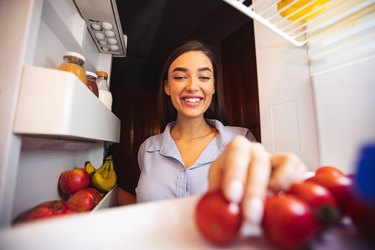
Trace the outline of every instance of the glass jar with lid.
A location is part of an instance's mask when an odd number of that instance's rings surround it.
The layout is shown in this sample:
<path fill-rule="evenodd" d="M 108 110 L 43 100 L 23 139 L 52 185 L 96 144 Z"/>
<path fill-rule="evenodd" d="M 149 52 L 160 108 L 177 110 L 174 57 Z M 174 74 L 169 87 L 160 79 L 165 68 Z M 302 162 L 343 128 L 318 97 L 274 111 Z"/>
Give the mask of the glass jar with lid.
<path fill-rule="evenodd" d="M 113 101 L 111 92 L 109 91 L 108 78 L 108 73 L 104 71 L 97 71 L 96 73 L 98 77 L 97 78 L 97 83 L 99 91 L 99 98 L 105 105 L 110 111 L 112 107 L 112 101 Z"/>
<path fill-rule="evenodd" d="M 84 56 L 78 53 L 72 51 L 69 51 L 65 52 L 63 57 L 64 61 L 59 67 L 60 70 L 62 70 L 73 73 L 74 74 L 86 85 L 87 85 L 87 80 L 86 73 L 84 67 L 85 60 Z"/>
<path fill-rule="evenodd" d="M 87 85 L 90 90 L 98 97 L 99 97 L 99 93 L 98 88 L 96 81 L 97 79 L 97 75 L 94 73 L 90 71 L 86 71 L 87 81 Z"/>

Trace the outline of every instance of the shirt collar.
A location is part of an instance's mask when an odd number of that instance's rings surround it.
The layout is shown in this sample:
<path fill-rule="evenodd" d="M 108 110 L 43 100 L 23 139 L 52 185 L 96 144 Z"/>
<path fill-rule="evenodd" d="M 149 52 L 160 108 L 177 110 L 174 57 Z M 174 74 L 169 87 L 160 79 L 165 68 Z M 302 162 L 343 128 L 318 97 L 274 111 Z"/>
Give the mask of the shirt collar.
<path fill-rule="evenodd" d="M 211 142 L 205 150 L 209 151 L 201 155 L 195 164 L 200 164 L 204 163 L 211 162 L 216 159 L 233 137 L 234 133 L 230 130 L 225 127 L 220 121 L 213 119 L 207 119 L 207 121 L 210 125 L 215 127 L 219 131 L 215 139 L 217 144 L 217 151 L 214 146 L 213 150 L 209 148 L 213 146 Z M 163 133 L 156 137 L 154 141 L 150 145 L 147 149 L 148 153 L 149 152 L 159 151 L 163 156 L 171 157 L 183 162 L 177 147 L 170 133 L 171 128 L 175 125 L 175 121 L 169 123 L 166 127 Z"/>

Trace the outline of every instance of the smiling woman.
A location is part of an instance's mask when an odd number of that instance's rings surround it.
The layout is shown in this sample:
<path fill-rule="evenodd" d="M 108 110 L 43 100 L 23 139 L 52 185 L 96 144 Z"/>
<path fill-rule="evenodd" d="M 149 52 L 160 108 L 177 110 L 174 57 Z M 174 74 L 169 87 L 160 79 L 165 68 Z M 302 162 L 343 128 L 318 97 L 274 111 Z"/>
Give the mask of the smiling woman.
<path fill-rule="evenodd" d="M 201 43 L 196 41 L 192 41 L 186 43 L 178 48 L 169 56 L 164 65 L 161 76 L 162 76 L 159 87 L 159 93 L 160 113 L 162 121 L 162 126 L 168 125 L 168 123 L 177 119 L 177 110 L 174 106 L 173 99 L 169 92 L 171 87 L 185 84 L 188 91 L 183 94 L 194 98 L 198 98 L 200 101 L 205 99 L 205 104 L 209 105 L 204 117 L 208 118 L 215 119 L 225 122 L 226 118 L 224 114 L 222 102 L 219 102 L 219 95 L 215 93 L 215 86 L 219 86 L 218 67 L 217 59 L 213 49 L 206 47 Z M 201 88 L 200 93 L 196 90 Z"/>
<path fill-rule="evenodd" d="M 141 172 L 136 192 L 137 202 L 184 197 L 189 195 L 202 194 L 208 189 L 208 171 L 211 164 L 234 136 L 239 135 L 246 136 L 251 140 L 255 140 L 248 128 L 226 127 L 219 121 L 224 119 L 215 89 L 218 83 L 218 68 L 215 56 L 212 50 L 198 41 L 190 41 L 177 48 L 167 59 L 162 71 L 159 89 L 161 114 L 162 120 L 166 126 L 163 133 L 150 137 L 141 145 L 138 155 L 138 161 Z"/>
<path fill-rule="evenodd" d="M 214 82 L 212 64 L 206 55 L 198 51 L 190 51 L 182 55 L 175 60 L 169 68 L 168 79 L 164 81 L 164 89 L 166 94 L 170 97 L 174 107 L 177 110 L 178 118 L 183 120 L 183 117 L 193 117 L 202 115 L 208 108 L 211 103 L 212 97 L 214 93 Z"/>
<path fill-rule="evenodd" d="M 221 189 L 228 201 L 241 205 L 243 215 L 249 223 L 259 224 L 263 214 L 263 203 L 269 186 L 276 191 L 287 188 L 294 182 L 302 179 L 307 167 L 294 154 L 285 154 L 273 155 L 267 152 L 261 144 L 254 142 L 255 138 L 248 128 L 224 126 L 217 118 L 221 116 L 216 91 L 219 72 L 212 49 L 197 41 L 190 41 L 175 49 L 167 59 L 162 71 L 159 90 L 161 113 L 166 125 L 164 131 L 160 134 L 154 135 L 145 140 L 141 145 L 138 152 L 138 162 L 140 170 L 140 175 L 136 189 L 136 202 L 142 202 L 181 198 L 193 195 L 201 195 L 210 190 Z"/>

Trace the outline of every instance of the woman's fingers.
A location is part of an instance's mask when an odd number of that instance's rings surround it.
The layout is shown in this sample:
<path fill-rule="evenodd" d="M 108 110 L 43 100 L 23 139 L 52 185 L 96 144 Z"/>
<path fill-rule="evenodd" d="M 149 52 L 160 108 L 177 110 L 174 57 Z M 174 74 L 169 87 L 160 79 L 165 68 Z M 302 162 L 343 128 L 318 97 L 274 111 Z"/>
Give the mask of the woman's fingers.
<path fill-rule="evenodd" d="M 280 154 L 276 154 L 271 156 L 271 164 L 273 168 L 273 172 L 270 179 L 269 184 L 270 189 L 277 192 L 282 190 L 286 190 L 294 183 L 299 181 L 303 179 L 307 169 L 306 165 L 303 163 L 301 161 L 296 155 L 286 153 Z"/>
<path fill-rule="evenodd" d="M 211 166 L 209 174 L 209 189 L 222 188 L 224 194 L 227 199 L 233 202 L 242 203 L 245 219 L 254 224 L 259 224 L 263 214 L 263 208 L 264 198 L 266 194 L 271 171 L 270 158 L 269 154 L 265 151 L 262 145 L 258 143 L 252 143 L 244 137 L 238 136 L 229 143 L 224 151 Z"/>
<path fill-rule="evenodd" d="M 238 203 L 242 202 L 243 214 L 245 219 L 252 224 L 259 224 L 263 216 L 264 204 L 265 197 L 269 188 L 275 191 L 286 190 L 294 183 L 303 179 L 307 168 L 298 157 L 292 154 L 282 154 L 270 155 L 261 144 L 251 142 L 243 136 L 237 136 L 230 142 L 220 156 L 212 163 L 209 173 L 209 190 L 221 188 L 226 198 L 232 202 Z"/>
<path fill-rule="evenodd" d="M 209 175 L 209 189 L 222 188 L 224 194 L 227 199 L 233 202 L 237 202 L 238 203 L 242 200 L 244 192 L 244 186 L 246 181 L 248 168 L 251 156 L 250 151 L 251 144 L 249 140 L 241 136 L 237 136 L 228 144 L 226 148 L 220 156 L 212 164 L 210 168 Z"/>
<path fill-rule="evenodd" d="M 251 161 L 249 162 L 249 166 L 247 176 L 247 181 L 245 187 L 245 194 L 242 205 L 243 207 L 243 214 L 246 220 L 251 223 L 257 225 L 260 223 L 263 216 L 264 205 L 264 201 L 266 194 L 270 177 L 271 171 L 271 167 L 269 154 L 267 153 L 262 145 L 258 143 L 251 143 Z"/>

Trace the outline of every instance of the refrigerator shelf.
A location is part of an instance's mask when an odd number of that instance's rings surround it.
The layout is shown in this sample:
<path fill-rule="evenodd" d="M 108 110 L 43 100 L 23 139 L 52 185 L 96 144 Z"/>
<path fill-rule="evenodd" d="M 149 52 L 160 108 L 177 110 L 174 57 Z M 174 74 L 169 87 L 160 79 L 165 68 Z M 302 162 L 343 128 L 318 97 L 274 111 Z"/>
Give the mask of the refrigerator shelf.
<path fill-rule="evenodd" d="M 251 4 L 246 0 L 223 0 L 241 12 L 259 22 L 288 41 L 297 46 L 301 46 L 311 41 L 350 27 L 360 22 L 368 16 L 373 14 L 375 10 L 375 0 L 282 0 L 253 0 Z"/>
<path fill-rule="evenodd" d="M 92 213 L 94 213 L 99 210 L 113 207 L 117 206 L 117 192 L 118 194 L 117 184 L 115 187 L 104 195 L 101 200 L 95 207 L 91 212 Z"/>
<path fill-rule="evenodd" d="M 13 132 L 17 134 L 41 137 L 65 139 L 70 140 L 119 142 L 120 134 L 120 121 L 75 75 L 64 71 L 28 65 L 24 67 L 21 84 L 16 115 Z"/>

